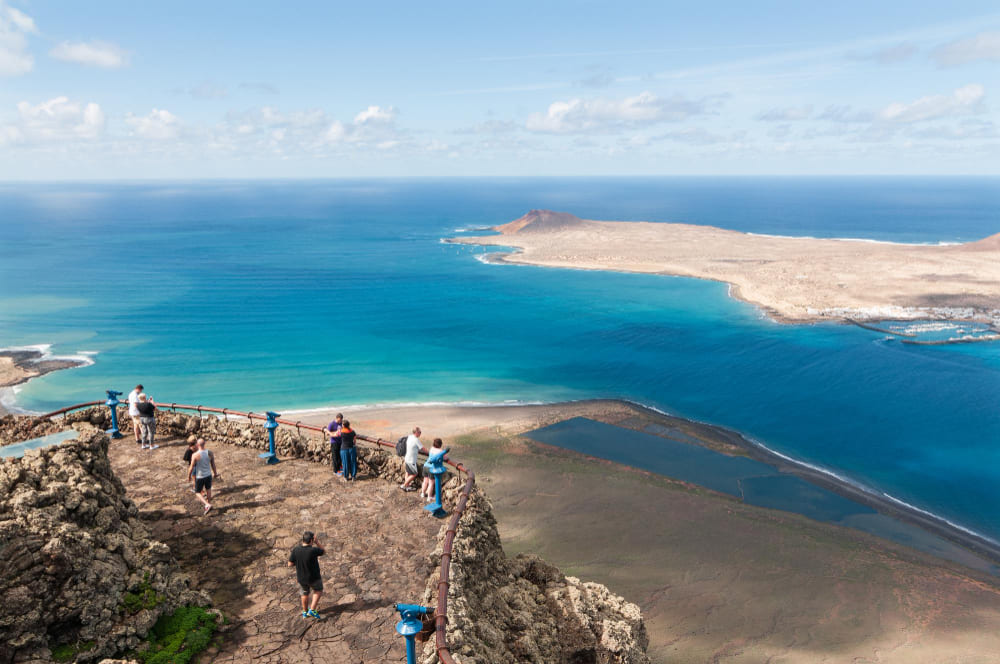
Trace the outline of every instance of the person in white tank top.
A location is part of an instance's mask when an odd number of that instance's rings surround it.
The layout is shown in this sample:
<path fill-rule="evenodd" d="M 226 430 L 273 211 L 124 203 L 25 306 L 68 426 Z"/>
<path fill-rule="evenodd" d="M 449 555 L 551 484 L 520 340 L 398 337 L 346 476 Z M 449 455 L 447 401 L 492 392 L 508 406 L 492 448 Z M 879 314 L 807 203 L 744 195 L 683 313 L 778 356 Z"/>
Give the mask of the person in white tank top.
<path fill-rule="evenodd" d="M 206 449 L 206 441 L 200 437 L 197 441 L 197 450 L 192 455 L 189 470 L 189 479 L 193 477 L 195 484 L 195 494 L 204 506 L 204 515 L 212 509 L 211 501 L 212 497 L 212 478 L 221 479 L 216 467 L 213 453 Z"/>

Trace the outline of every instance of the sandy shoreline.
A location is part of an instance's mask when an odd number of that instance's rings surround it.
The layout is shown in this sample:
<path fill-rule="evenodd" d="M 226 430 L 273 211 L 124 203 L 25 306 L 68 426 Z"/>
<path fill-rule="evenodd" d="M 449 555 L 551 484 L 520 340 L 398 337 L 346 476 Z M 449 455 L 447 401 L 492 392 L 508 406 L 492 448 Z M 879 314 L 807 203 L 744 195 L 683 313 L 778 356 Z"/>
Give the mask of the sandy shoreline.
<path fill-rule="evenodd" d="M 649 273 L 700 278 L 729 283 L 732 296 L 756 305 L 780 322 L 812 322 L 832 319 L 865 321 L 935 319 L 984 322 L 1000 333 L 1000 234 L 976 242 L 952 245 L 909 245 L 856 240 L 800 238 L 758 235 L 690 224 L 582 220 L 570 214 L 535 209 L 520 219 L 495 228 L 500 236 L 451 238 L 448 242 L 474 245 L 516 247 L 518 252 L 490 256 L 492 262 L 581 269 Z"/>
<path fill-rule="evenodd" d="M 637 414 L 645 420 L 682 430 L 708 448 L 727 454 L 747 456 L 776 467 L 781 471 L 798 477 L 905 523 L 916 525 L 929 533 L 959 546 L 987 561 L 1000 565 L 1000 544 L 957 527 L 940 518 L 896 502 L 874 490 L 867 490 L 824 472 L 771 451 L 733 430 L 666 414 L 639 404 L 618 400 L 597 399 L 539 405 L 512 405 L 482 406 L 443 405 L 383 406 L 340 411 L 333 409 L 311 413 L 300 418 L 303 424 L 324 425 L 341 411 L 357 431 L 392 441 L 407 433 L 415 426 L 421 426 L 425 442 L 441 436 L 447 445 L 459 437 L 487 433 L 512 437 L 574 417 L 583 417 L 615 425 Z"/>
<path fill-rule="evenodd" d="M 82 366 L 86 363 L 80 360 L 66 358 L 59 358 L 45 359 L 46 353 L 33 349 L 11 349 L 7 350 L 0 350 L 0 388 L 22 384 L 32 379 L 54 371 Z"/>

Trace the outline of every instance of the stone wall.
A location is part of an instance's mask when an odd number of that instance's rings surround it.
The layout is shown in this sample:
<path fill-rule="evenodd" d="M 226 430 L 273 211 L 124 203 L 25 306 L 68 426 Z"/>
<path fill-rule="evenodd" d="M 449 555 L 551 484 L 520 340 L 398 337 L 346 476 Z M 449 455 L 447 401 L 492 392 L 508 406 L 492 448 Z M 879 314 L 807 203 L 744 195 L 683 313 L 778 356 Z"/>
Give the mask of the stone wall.
<path fill-rule="evenodd" d="M 88 662 L 136 647 L 161 614 L 188 603 L 207 605 L 210 599 L 188 589 L 188 577 L 177 570 L 167 545 L 150 538 L 135 506 L 112 471 L 108 458 L 109 438 L 101 431 L 87 428 L 74 440 L 25 454 L 24 458 L 0 460 L 0 615 L 0 662 L 50 661 L 50 648 L 67 644 L 90 644 L 78 656 L 78 661 Z M 49 431 L 26 418 L 4 418 L 0 423 L 0 438 L 9 443 Z M 127 593 L 140 600 L 129 603 Z"/>

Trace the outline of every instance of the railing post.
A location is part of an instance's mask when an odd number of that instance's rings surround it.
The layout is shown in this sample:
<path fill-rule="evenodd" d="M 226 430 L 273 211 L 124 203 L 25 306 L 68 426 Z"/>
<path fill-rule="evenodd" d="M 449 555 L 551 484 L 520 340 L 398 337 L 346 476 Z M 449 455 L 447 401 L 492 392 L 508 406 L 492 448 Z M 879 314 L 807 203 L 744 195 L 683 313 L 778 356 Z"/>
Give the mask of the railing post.
<path fill-rule="evenodd" d="M 124 437 L 119 430 L 118 425 L 116 408 L 120 403 L 117 397 L 121 395 L 122 391 L 106 390 L 108 397 L 106 404 L 111 410 L 112 428 L 106 432 L 112 437 L 110 438 L 117 439 Z"/>
<path fill-rule="evenodd" d="M 442 453 L 433 460 L 429 459 L 425 465 L 426 470 L 434 476 L 435 484 L 435 502 L 425 506 L 424 509 L 430 512 L 435 517 L 442 518 L 448 514 L 443 508 L 442 501 L 441 476 L 447 471 L 444 465 L 444 459 L 450 448 L 446 448 Z"/>
<path fill-rule="evenodd" d="M 268 430 L 269 444 L 269 452 L 259 454 L 260 458 L 265 459 L 267 464 L 275 464 L 279 462 L 276 456 L 275 439 L 275 431 L 279 425 L 276 420 L 281 414 L 270 411 L 266 412 L 267 421 L 265 426 Z"/>
<path fill-rule="evenodd" d="M 419 616 L 427 614 L 430 610 L 426 607 L 418 605 L 401 604 L 397 603 L 394 608 L 400 613 L 401 619 L 396 625 L 396 631 L 405 638 L 406 642 L 407 664 L 416 664 L 415 641 L 415 635 L 422 631 L 423 625 Z"/>

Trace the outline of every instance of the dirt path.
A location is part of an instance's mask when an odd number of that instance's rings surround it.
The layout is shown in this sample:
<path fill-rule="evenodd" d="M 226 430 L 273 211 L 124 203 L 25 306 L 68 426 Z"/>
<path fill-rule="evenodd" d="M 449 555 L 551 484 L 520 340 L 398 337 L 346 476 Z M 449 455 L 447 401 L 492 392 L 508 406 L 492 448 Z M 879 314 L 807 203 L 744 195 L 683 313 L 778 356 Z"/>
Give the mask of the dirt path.
<path fill-rule="evenodd" d="M 206 590 L 231 622 L 220 649 L 207 652 L 202 662 L 321 663 L 399 662 L 405 659 L 404 643 L 393 629 L 399 615 L 391 608 L 395 602 L 419 603 L 432 568 L 430 556 L 441 523 L 423 511 L 416 493 L 402 493 L 394 484 L 364 475 L 349 484 L 335 477 L 330 468 L 302 460 L 286 460 L 275 466 L 262 465 L 252 450 L 220 444 L 211 445 L 223 481 L 217 481 L 212 511 L 206 516 L 184 479 L 183 440 L 160 440 L 158 450 L 141 451 L 129 437 L 113 443 L 110 454 L 113 466 L 155 537 L 168 544 L 196 587 Z M 294 571 L 286 566 L 288 554 L 306 528 L 319 534 L 327 552 L 320 560 L 326 590 L 320 604 L 321 621 L 302 618 Z"/>

